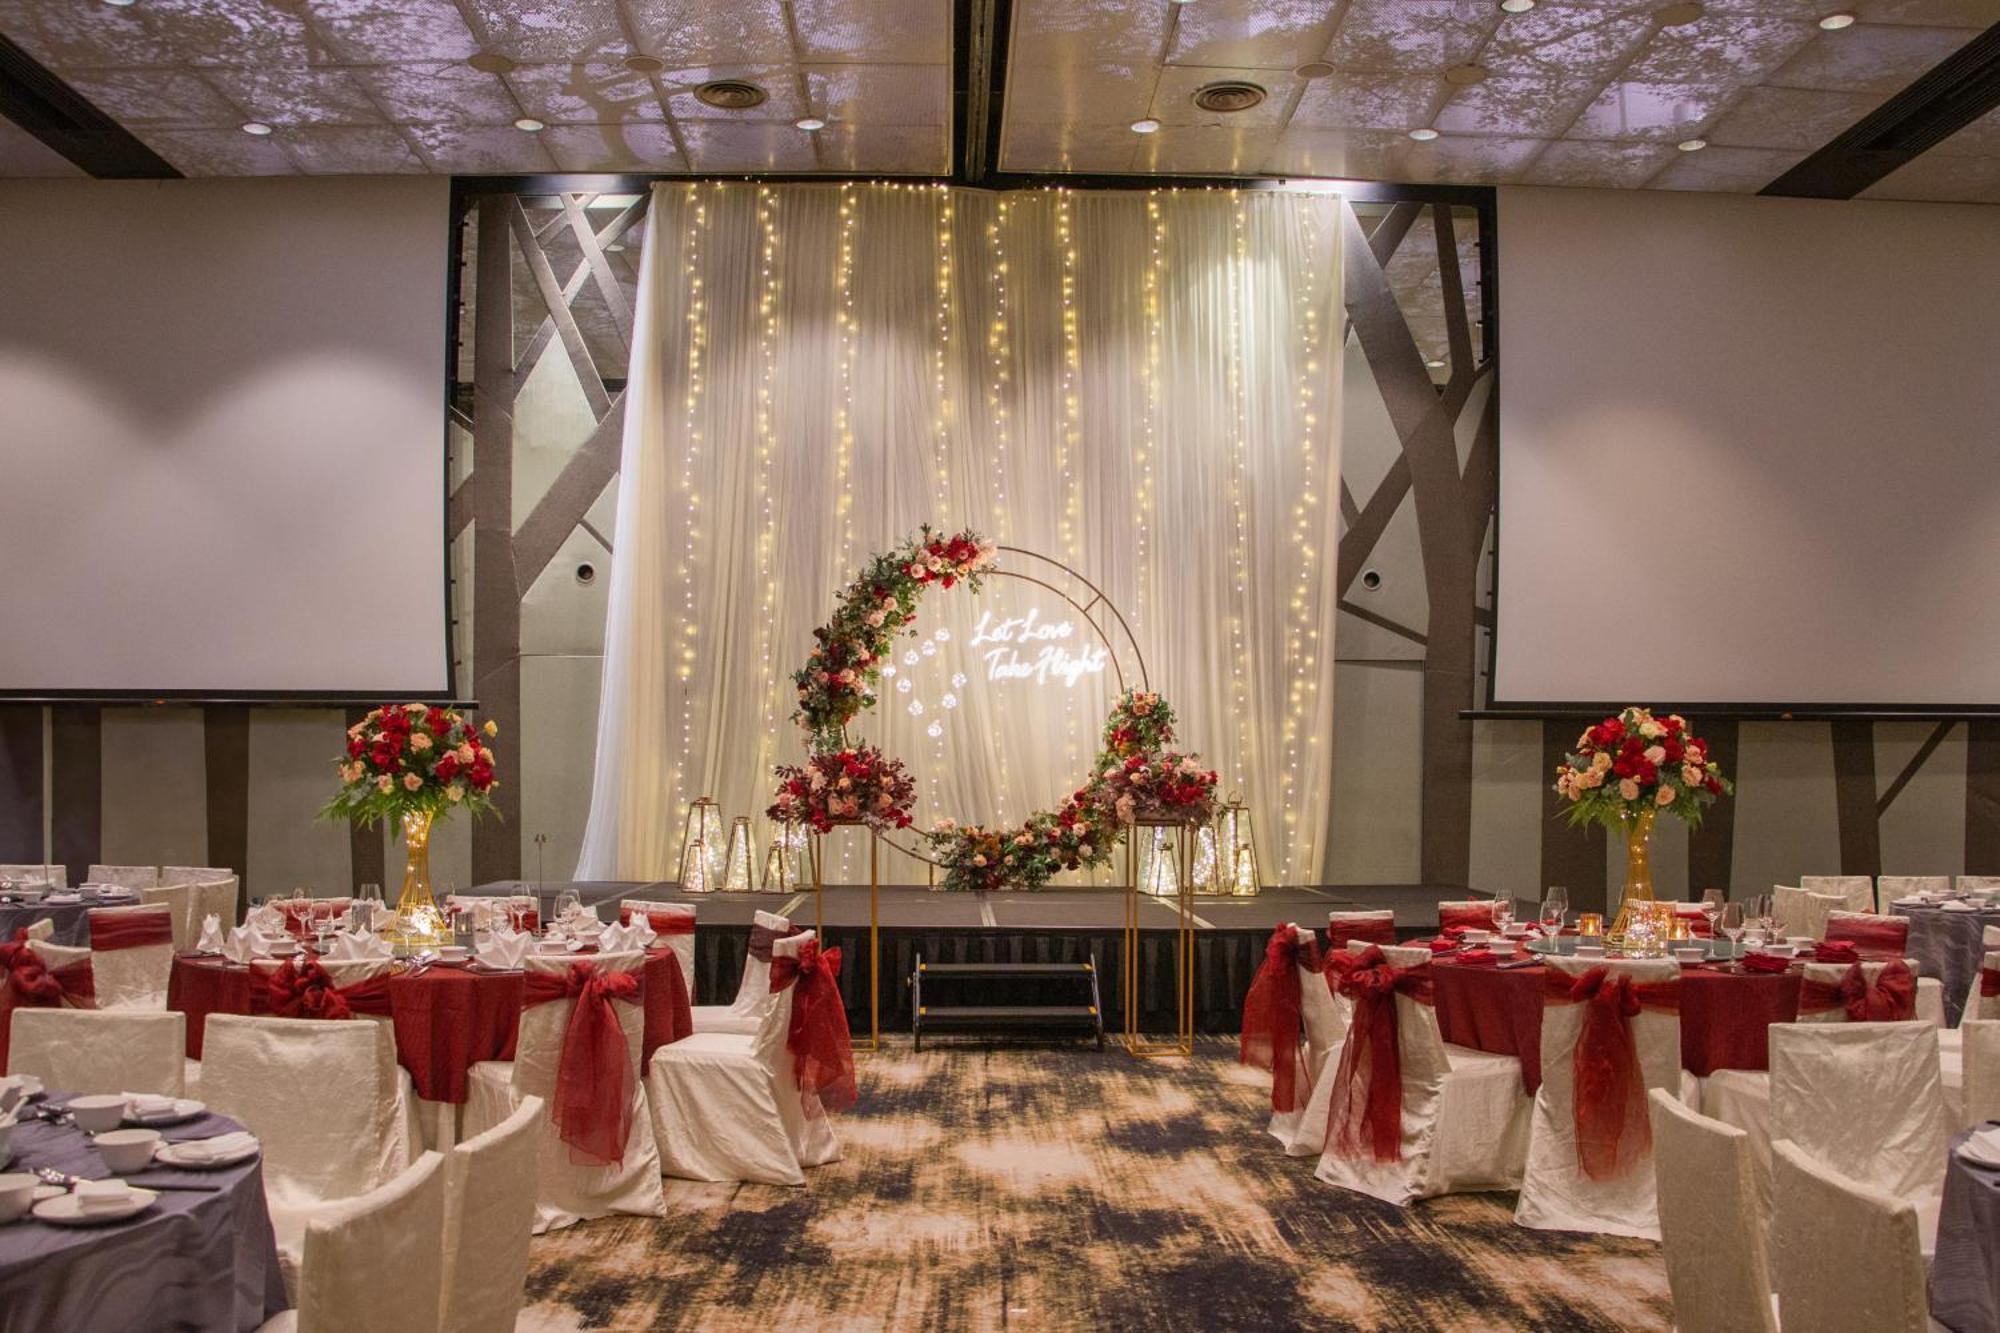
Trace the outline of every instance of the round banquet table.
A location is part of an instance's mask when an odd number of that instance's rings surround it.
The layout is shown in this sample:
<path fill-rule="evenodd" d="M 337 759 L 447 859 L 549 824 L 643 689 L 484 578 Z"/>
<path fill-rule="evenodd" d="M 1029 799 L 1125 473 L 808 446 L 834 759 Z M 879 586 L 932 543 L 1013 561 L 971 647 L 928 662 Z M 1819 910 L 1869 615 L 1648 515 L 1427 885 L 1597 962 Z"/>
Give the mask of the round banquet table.
<path fill-rule="evenodd" d="M 1909 919 L 1908 941 L 1905 954 L 1921 963 L 1921 975 L 1939 979 L 1943 987 L 1947 1026 L 1957 1026 L 1966 998 L 1979 971 L 1984 952 L 1983 935 L 1985 927 L 2000 926 L 2000 908 L 1964 910 L 1929 904 L 1891 904 L 1888 912 Z"/>
<path fill-rule="evenodd" d="M 461 1105 L 466 1101 L 470 1069 L 476 1062 L 512 1059 L 525 986 L 523 972 L 490 972 L 464 965 L 434 964 L 417 975 L 407 971 L 391 976 L 388 989 L 400 1065 L 409 1072 L 418 1098 Z M 186 1014 L 187 1056 L 200 1060 L 206 1018 L 210 1013 L 268 1014 L 265 984 L 249 967 L 215 957 L 176 956 L 169 981 L 168 1007 Z M 693 1034 L 691 1004 L 677 955 L 670 947 L 649 948 L 641 976 L 644 1017 L 643 1059 L 649 1061 L 656 1048 Z"/>
<path fill-rule="evenodd" d="M 1931 1318 L 1957 1333 L 1989 1333 L 2000 1326 L 2000 1170 L 1961 1158 L 1957 1149 L 1975 1130 L 1967 1130 L 1952 1139 L 1940 1210 L 1935 1255 L 1929 1278 Z"/>
<path fill-rule="evenodd" d="M 0 1333 L 150 1333 L 155 1330 L 252 1330 L 288 1307 L 274 1234 L 264 1199 L 260 1157 L 217 1171 L 148 1170 L 148 1178 L 217 1187 L 211 1192 L 162 1190 L 152 1207 L 128 1220 L 85 1228 L 58 1227 L 28 1217 L 0 1226 Z M 12 1134 L 16 1172 L 47 1166 L 89 1179 L 110 1175 L 98 1153 L 76 1127 L 33 1121 L 17 1125 Z M 209 1114 L 160 1130 L 168 1141 L 208 1138 L 242 1128 L 235 1121 Z M 64 1094 L 50 1093 L 49 1103 L 63 1105 Z"/>
<path fill-rule="evenodd" d="M 54 931 L 51 943 L 82 948 L 89 943 L 87 912 L 93 907 L 136 906 L 141 900 L 137 894 L 130 893 L 102 899 L 93 894 L 82 893 L 79 901 L 52 904 L 45 901 L 27 902 L 11 896 L 0 900 L 0 941 L 11 940 L 17 930 L 46 919 L 53 923 Z"/>
<path fill-rule="evenodd" d="M 1680 1012 L 1683 1068 L 1701 1077 L 1720 1069 L 1768 1069 L 1768 1024 L 1796 1020 L 1803 977 L 1797 967 L 1782 973 L 1741 973 L 1721 964 L 1683 967 Z M 1525 1092 L 1535 1094 L 1541 1078 L 1540 1039 L 1545 968 L 1541 965 L 1504 967 L 1496 963 L 1477 965 L 1457 962 L 1447 955 L 1433 959 L 1434 1002 L 1441 1036 L 1447 1043 L 1520 1058 Z M 1520 952 L 1515 961 L 1532 957 Z"/>

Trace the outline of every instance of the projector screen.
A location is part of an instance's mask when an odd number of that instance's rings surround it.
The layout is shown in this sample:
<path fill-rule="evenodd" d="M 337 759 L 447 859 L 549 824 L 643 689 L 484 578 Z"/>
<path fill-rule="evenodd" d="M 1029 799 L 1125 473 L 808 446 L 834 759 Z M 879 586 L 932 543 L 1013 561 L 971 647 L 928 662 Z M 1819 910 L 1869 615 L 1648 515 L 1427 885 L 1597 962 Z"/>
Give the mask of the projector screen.
<path fill-rule="evenodd" d="M 1974 206 L 1787 200 L 1668 193 L 1512 189 L 1500 191 L 1501 417 L 1493 706 L 1617 703 L 1960 710 L 2000 705 L 2000 260 L 2000 209 Z"/>
<path fill-rule="evenodd" d="M 0 692 L 228 697 L 440 695 L 448 691 L 444 492 L 444 410 L 448 187 L 442 179 L 324 181 L 0 182 L 0 562 Z"/>

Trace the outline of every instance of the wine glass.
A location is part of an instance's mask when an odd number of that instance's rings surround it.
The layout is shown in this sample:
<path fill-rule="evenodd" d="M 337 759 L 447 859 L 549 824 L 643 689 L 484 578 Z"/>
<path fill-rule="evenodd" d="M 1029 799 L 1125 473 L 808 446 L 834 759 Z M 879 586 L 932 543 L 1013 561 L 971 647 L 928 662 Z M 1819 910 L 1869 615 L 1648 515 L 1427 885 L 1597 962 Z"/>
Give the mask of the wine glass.
<path fill-rule="evenodd" d="M 1511 895 L 1503 894 L 1496 897 L 1492 905 L 1492 916 L 1495 932 L 1503 936 L 1511 923 L 1513 915 L 1513 903 Z"/>
<path fill-rule="evenodd" d="M 1730 941 L 1730 958 L 1735 958 L 1740 950 L 1740 942 L 1746 928 L 1746 922 L 1743 904 L 1734 902 L 1724 904 L 1720 913 L 1720 927 L 1722 932 Z"/>
<path fill-rule="evenodd" d="M 528 894 L 514 894 L 508 900 L 508 922 L 511 929 L 518 932 L 532 929 L 536 921 L 536 902 L 533 896 Z"/>
<path fill-rule="evenodd" d="M 564 889 L 558 893 L 555 899 L 554 912 L 556 920 L 566 925 L 574 925 L 574 920 L 582 910 L 580 895 L 575 889 Z"/>
<path fill-rule="evenodd" d="M 1700 910 L 1708 925 L 1708 931 L 1711 938 L 1717 935 L 1718 922 L 1727 900 L 1723 890 L 1711 888 L 1703 891 L 1700 902 Z"/>

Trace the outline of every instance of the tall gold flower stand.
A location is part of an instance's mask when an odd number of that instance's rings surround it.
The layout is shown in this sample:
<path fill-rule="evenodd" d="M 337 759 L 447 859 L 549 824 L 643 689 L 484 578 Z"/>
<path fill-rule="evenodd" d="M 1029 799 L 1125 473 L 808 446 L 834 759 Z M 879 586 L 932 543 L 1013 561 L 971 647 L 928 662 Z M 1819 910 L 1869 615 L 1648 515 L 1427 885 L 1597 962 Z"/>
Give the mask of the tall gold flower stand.
<path fill-rule="evenodd" d="M 835 828 L 862 828 L 868 831 L 869 859 L 869 993 L 870 1035 L 866 1044 L 854 1043 L 854 1049 L 872 1052 L 880 1050 L 879 987 L 879 873 L 881 839 L 879 833 L 861 820 L 836 821 Z M 824 948 L 823 923 L 824 866 L 823 834 L 813 830 L 809 837 L 808 849 L 814 904 L 815 933 Z"/>
<path fill-rule="evenodd" d="M 1194 1050 L 1194 877 L 1193 854 L 1195 827 L 1180 820 L 1140 819 L 1126 826 L 1125 899 L 1121 977 L 1123 991 L 1124 1043 L 1130 1055 L 1143 1058 L 1191 1056 Z M 1174 959 L 1176 1028 L 1173 1041 L 1150 1040 L 1140 1032 L 1140 973 L 1142 897 L 1159 896 L 1141 892 L 1140 845 L 1143 830 L 1149 840 L 1153 829 L 1169 829 L 1174 858 L 1176 921 Z"/>

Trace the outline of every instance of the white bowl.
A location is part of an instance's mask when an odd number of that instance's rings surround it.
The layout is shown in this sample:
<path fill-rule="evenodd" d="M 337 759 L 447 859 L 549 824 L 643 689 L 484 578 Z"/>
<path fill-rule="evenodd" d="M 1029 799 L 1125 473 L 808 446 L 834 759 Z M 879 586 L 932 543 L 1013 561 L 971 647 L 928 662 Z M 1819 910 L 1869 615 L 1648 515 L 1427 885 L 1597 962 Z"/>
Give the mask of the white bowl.
<path fill-rule="evenodd" d="M 464 946 L 448 945 L 439 947 L 436 952 L 441 959 L 447 961 L 463 961 L 470 956 L 471 950 Z"/>
<path fill-rule="evenodd" d="M 1707 948 L 1700 946 L 1675 946 L 1672 950 L 1672 954 L 1677 961 L 1686 962 L 1701 962 L 1707 957 Z"/>
<path fill-rule="evenodd" d="M 75 1097 L 70 1100 L 67 1108 L 81 1130 L 94 1134 L 115 1130 L 123 1120 L 127 1107 L 127 1099 L 121 1095 L 100 1094 Z"/>
<path fill-rule="evenodd" d="M 149 1165 L 162 1138 L 160 1132 L 149 1129 L 118 1129 L 97 1134 L 94 1139 L 94 1144 L 113 1173 L 119 1175 L 128 1174 L 142 1170 Z"/>
<path fill-rule="evenodd" d="M 40 1183 L 37 1177 L 29 1173 L 0 1174 L 0 1223 L 10 1222 L 26 1214 L 33 1203 L 35 1191 Z"/>
<path fill-rule="evenodd" d="M 1460 938 L 1462 943 L 1468 945 L 1481 945 L 1487 943 L 1491 936 L 1492 932 L 1486 930 L 1468 929 L 1462 932 Z"/>
<path fill-rule="evenodd" d="M 1756 951 L 1775 957 L 1786 958 L 1792 958 L 1799 952 L 1796 946 L 1790 943 L 1778 944 L 1774 943 L 1761 946 Z"/>

